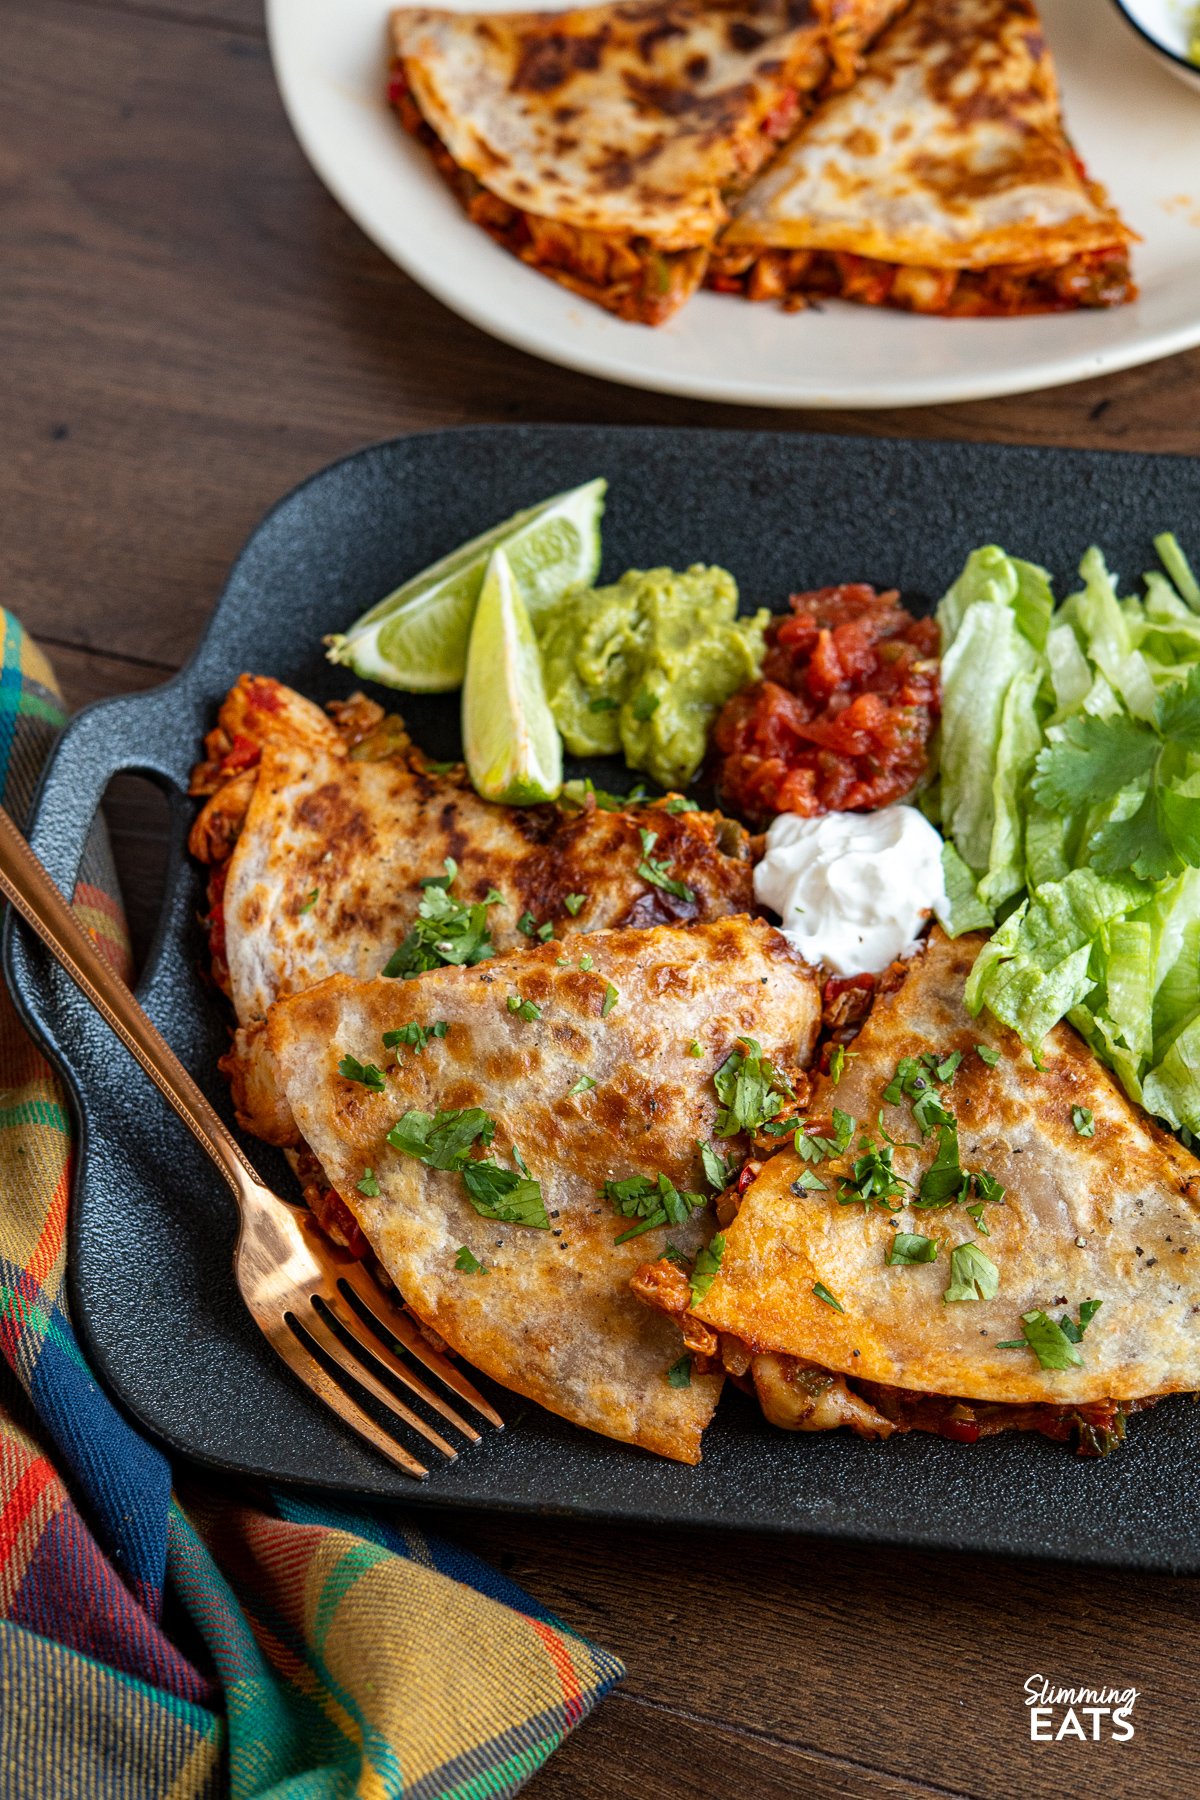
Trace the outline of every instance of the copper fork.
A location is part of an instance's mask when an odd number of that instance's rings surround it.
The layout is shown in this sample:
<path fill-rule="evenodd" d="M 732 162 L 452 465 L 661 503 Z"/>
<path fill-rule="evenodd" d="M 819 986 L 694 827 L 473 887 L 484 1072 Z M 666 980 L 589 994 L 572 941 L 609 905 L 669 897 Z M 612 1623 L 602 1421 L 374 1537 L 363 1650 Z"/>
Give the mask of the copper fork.
<path fill-rule="evenodd" d="M 0 889 L 143 1068 L 225 1178 L 239 1207 L 240 1227 L 234 1257 L 235 1277 L 243 1299 L 263 1335 L 296 1376 L 351 1428 L 398 1468 L 421 1479 L 429 1473 L 329 1372 L 326 1361 L 373 1397 L 394 1422 L 409 1426 L 451 1460 L 457 1450 L 379 1379 L 384 1370 L 474 1443 L 480 1434 L 395 1352 L 391 1339 L 490 1424 L 502 1428 L 501 1417 L 460 1371 L 427 1343 L 409 1315 L 374 1281 L 365 1267 L 326 1239 L 305 1209 L 287 1204 L 263 1183 L 204 1094 L 91 940 L 6 811 L 0 807 Z"/>

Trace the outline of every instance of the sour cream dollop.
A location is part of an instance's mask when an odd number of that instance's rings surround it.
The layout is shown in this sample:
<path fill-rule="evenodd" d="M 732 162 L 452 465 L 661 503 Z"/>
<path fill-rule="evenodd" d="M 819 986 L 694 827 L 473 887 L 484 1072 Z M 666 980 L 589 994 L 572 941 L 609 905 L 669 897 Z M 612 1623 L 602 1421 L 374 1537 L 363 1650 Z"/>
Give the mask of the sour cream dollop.
<path fill-rule="evenodd" d="M 753 873 L 756 900 L 780 915 L 784 933 L 806 961 L 823 963 L 840 975 L 879 972 L 915 946 L 932 909 L 944 902 L 941 836 L 916 808 L 898 803 L 870 813 L 830 813 L 813 819 L 785 813 L 775 818 L 766 835 L 766 852 Z"/>

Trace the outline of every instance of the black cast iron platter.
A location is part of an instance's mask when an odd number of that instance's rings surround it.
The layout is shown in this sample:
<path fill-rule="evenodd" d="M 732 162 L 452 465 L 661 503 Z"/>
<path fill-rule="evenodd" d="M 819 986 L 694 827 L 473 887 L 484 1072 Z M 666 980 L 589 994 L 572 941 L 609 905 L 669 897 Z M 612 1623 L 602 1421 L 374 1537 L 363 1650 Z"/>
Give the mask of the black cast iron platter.
<path fill-rule="evenodd" d="M 216 1067 L 229 1030 L 224 1003 L 200 980 L 202 879 L 185 854 L 187 773 L 221 696 L 243 669 L 273 675 L 322 700 L 351 691 L 353 679 L 323 661 L 320 638 L 438 555 L 532 500 L 601 473 L 610 479 L 603 575 L 611 579 L 628 566 L 715 560 L 736 573 L 745 605 L 781 609 L 790 590 L 855 579 L 898 588 L 917 610 L 932 605 L 972 548 L 992 540 L 1050 567 L 1063 593 L 1084 548 L 1098 541 L 1126 579 L 1153 563 L 1152 536 L 1166 527 L 1193 534 L 1200 515 L 1200 463 L 1190 459 L 938 443 L 664 429 L 491 427 L 408 437 L 367 449 L 318 473 L 268 514 L 239 557 L 196 656 L 175 681 L 151 693 L 99 703 L 73 719 L 48 765 L 31 827 L 34 848 L 69 892 L 90 821 L 110 779 L 121 770 L 149 775 L 171 797 L 173 844 L 161 924 L 139 991 L 147 1010 L 228 1117 L 226 1089 Z M 71 1301 L 90 1359 L 122 1404 L 169 1447 L 216 1468 L 341 1491 L 427 1503 L 798 1532 L 1174 1569 L 1200 1569 L 1200 1410 L 1178 1398 L 1133 1421 L 1125 1448 L 1104 1463 L 1076 1461 L 1065 1448 L 1015 1434 L 971 1449 L 916 1435 L 876 1447 L 845 1437 L 794 1437 L 770 1430 L 737 1392 L 726 1394 L 697 1469 L 685 1469 L 577 1430 L 508 1394 L 496 1395 L 510 1425 L 417 1487 L 362 1446 L 287 1376 L 244 1313 L 230 1275 L 235 1211 L 218 1177 L 122 1048 L 26 932 L 8 920 L 5 969 L 28 1022 L 69 1081 L 81 1138 L 71 1216 Z M 398 700 L 418 740 L 439 758 L 458 752 L 458 697 Z M 288 1191 L 283 1161 L 247 1143 L 267 1179 Z"/>

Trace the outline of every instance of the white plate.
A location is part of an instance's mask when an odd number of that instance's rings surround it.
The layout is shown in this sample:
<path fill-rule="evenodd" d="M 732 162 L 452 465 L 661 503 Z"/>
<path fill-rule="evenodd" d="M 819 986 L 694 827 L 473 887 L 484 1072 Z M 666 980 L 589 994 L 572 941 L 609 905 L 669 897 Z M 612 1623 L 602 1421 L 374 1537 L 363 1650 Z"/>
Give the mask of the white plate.
<path fill-rule="evenodd" d="M 273 62 L 289 118 L 315 171 L 365 232 L 412 277 L 455 311 L 500 339 L 553 362 L 636 386 L 719 401 L 816 408 L 893 407 L 957 401 L 1043 388 L 1146 362 L 1200 343 L 1200 100 L 1166 72 L 1102 0 L 1043 0 L 1043 15 L 1062 78 L 1069 126 L 1085 160 L 1142 238 L 1134 259 L 1142 297 L 1129 307 L 1011 320 L 940 320 L 839 303 L 799 314 L 702 292 L 668 325 L 653 329 L 620 321 L 528 269 L 466 220 L 426 154 L 403 130 L 384 100 L 387 0 L 267 0 Z"/>

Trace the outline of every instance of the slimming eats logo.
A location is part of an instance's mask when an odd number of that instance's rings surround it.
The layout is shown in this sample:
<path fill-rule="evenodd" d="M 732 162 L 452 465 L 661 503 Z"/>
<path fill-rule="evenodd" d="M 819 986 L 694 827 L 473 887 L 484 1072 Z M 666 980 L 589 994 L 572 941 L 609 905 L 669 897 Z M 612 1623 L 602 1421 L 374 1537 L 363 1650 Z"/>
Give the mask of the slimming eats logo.
<path fill-rule="evenodd" d="M 1136 1688 L 1056 1688 L 1041 1674 L 1029 1676 L 1024 1685 L 1029 1712 L 1031 1741 L 1048 1742 L 1074 1738 L 1094 1742 L 1106 1737 L 1115 1742 L 1127 1741 L 1136 1736 L 1131 1715 L 1139 1694 Z"/>

